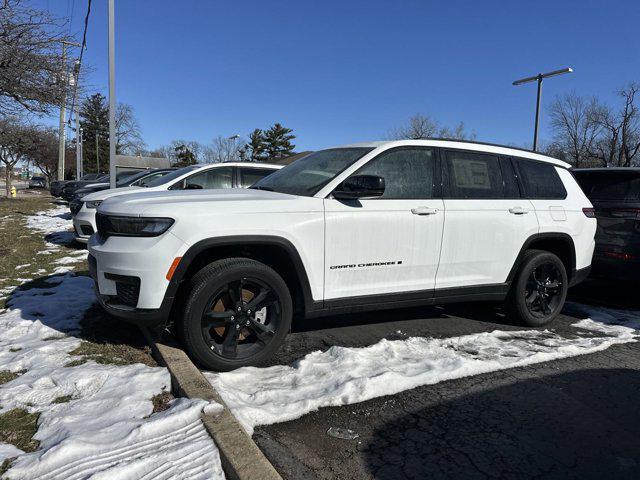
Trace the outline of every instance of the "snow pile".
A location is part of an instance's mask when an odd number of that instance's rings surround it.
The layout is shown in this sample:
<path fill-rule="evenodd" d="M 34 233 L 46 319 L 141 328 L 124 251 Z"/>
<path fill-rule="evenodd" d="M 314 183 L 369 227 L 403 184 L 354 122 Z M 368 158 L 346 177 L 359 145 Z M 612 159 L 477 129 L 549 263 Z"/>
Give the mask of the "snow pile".
<path fill-rule="evenodd" d="M 68 333 L 78 332 L 81 315 L 93 303 L 92 280 L 67 274 L 49 279 L 47 287 L 15 291 L 8 302 L 10 310 L 0 315 L 0 369 L 23 373 L 15 379 L 0 386 L 0 406 L 4 412 L 17 407 L 40 414 L 35 440 L 40 441 L 40 449 L 17 457 L 7 474 L 9 478 L 32 479 L 56 479 L 107 478 L 130 479 L 146 476 L 156 478 L 223 478 L 218 452 L 201 422 L 200 417 L 205 401 L 175 400 L 168 411 L 152 415 L 153 407 L 151 397 L 169 388 L 170 378 L 167 369 L 139 364 L 122 366 L 101 365 L 92 361 L 72 367 L 64 366 L 78 358 L 68 354 L 82 342 Z M 6 444 L 0 444 L 0 456 L 14 456 L 20 452 Z"/>
<path fill-rule="evenodd" d="M 623 318 L 621 313 L 612 312 L 600 318 L 582 320 L 574 325 L 577 333 L 569 339 L 549 330 L 497 331 L 440 339 L 411 337 L 405 340 L 384 340 L 365 348 L 333 347 L 324 352 L 313 352 L 291 366 L 277 366 L 266 368 L 247 367 L 231 372 L 219 374 L 207 372 L 206 376 L 247 431 L 252 434 L 254 426 L 292 420 L 321 407 L 346 405 L 447 380 L 595 352 L 606 349 L 612 345 L 636 341 L 640 328 L 637 314 L 632 318 Z"/>
<path fill-rule="evenodd" d="M 38 212 L 33 215 L 28 215 L 26 223 L 29 228 L 45 234 L 55 234 L 67 231 L 72 227 L 71 215 L 66 205 L 59 205 L 54 208 Z"/>

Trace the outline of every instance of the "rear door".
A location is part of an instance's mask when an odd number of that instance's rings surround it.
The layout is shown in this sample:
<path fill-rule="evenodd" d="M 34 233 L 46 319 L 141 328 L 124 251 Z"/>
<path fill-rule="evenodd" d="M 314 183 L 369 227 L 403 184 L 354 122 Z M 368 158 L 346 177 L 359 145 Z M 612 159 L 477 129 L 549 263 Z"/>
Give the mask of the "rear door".
<path fill-rule="evenodd" d="M 444 150 L 443 162 L 445 222 L 440 262 L 436 279 L 436 289 L 499 284 L 504 283 L 526 239 L 538 231 L 538 224 L 531 202 L 521 197 L 510 160 L 494 154 L 461 150 Z"/>

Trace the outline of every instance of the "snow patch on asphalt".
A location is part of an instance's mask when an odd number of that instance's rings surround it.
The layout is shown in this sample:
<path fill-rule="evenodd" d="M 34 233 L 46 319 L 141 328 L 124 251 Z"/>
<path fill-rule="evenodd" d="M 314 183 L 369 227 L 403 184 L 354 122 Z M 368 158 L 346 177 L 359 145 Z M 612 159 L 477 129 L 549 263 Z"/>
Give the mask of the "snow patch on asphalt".
<path fill-rule="evenodd" d="M 333 347 L 326 351 L 312 352 L 290 366 L 276 366 L 265 368 L 245 367 L 232 372 L 218 374 L 205 371 L 206 377 L 221 395 L 235 416 L 251 435 L 255 426 L 292 420 L 322 407 L 347 405 L 443 381 L 601 351 L 613 345 L 637 341 L 640 331 L 640 312 L 621 312 L 602 309 L 588 309 L 591 318 L 574 323 L 575 334 L 567 338 L 549 330 L 495 331 L 442 339 L 414 337 L 403 340 L 382 340 L 376 344 L 363 348 Z"/>

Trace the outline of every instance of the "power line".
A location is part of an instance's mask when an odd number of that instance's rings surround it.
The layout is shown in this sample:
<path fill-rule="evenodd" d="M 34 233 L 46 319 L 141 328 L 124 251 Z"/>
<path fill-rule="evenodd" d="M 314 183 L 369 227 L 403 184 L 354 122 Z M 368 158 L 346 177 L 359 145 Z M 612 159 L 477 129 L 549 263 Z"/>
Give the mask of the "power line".
<path fill-rule="evenodd" d="M 79 84 L 78 79 L 82 62 L 84 52 L 86 48 L 86 40 L 88 25 L 89 18 L 91 10 L 91 0 L 88 0 L 88 4 L 87 11 L 84 22 L 84 28 L 82 41 L 80 54 L 77 65 L 76 76 L 76 81 L 72 101 L 71 112 L 74 112 L 75 103 L 77 94 L 78 84 Z M 68 121 L 68 125 L 71 125 L 71 114 Z"/>

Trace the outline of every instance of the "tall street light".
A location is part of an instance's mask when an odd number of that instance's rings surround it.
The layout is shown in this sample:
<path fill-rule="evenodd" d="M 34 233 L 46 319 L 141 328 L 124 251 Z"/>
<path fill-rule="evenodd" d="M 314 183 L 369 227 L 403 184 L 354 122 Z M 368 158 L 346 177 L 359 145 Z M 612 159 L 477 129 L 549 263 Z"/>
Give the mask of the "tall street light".
<path fill-rule="evenodd" d="M 572 68 L 568 67 L 566 68 L 545 73 L 544 73 L 514 81 L 512 85 L 516 86 L 532 82 L 537 80 L 537 98 L 536 103 L 535 124 L 534 129 L 533 150 L 536 151 L 537 147 L 538 129 L 539 123 L 539 117 L 541 94 L 542 82 L 544 78 L 560 75 L 573 72 Z"/>
<path fill-rule="evenodd" d="M 116 137 L 115 114 L 116 105 L 115 90 L 115 28 L 114 24 L 115 20 L 115 13 L 114 0 L 109 0 L 108 9 L 108 27 L 109 81 L 109 160 L 110 188 L 116 188 Z"/>

